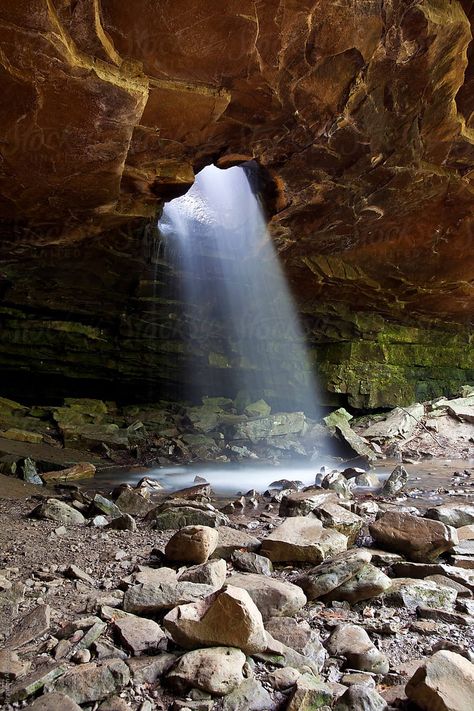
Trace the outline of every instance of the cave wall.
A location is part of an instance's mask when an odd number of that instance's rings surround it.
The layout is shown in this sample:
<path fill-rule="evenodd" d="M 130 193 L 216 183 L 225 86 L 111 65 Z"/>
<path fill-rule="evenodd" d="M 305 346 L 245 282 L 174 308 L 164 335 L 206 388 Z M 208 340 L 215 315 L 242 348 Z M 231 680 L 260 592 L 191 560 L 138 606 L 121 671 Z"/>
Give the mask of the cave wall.
<path fill-rule="evenodd" d="M 225 383 L 226 360 L 213 329 L 198 343 L 187 344 L 172 272 L 163 259 L 156 260 L 149 225 L 155 223 L 163 202 L 186 191 L 198 170 L 212 161 L 224 166 L 254 157 L 272 183 L 270 228 L 303 318 L 315 366 L 322 375 L 322 399 L 328 403 L 347 402 L 357 408 L 386 406 L 454 391 L 460 383 L 472 381 L 473 244 L 474 66 L 472 37 L 473 3 L 466 0 L 352 0 L 305 2 L 234 0 L 218 5 L 210 0 L 134 0 L 3 0 L 0 7 L 0 263 L 0 390 L 53 395 L 75 387 L 81 392 L 118 391 L 126 398 L 168 393 L 178 398 L 193 367 L 213 370 L 216 383 Z"/>

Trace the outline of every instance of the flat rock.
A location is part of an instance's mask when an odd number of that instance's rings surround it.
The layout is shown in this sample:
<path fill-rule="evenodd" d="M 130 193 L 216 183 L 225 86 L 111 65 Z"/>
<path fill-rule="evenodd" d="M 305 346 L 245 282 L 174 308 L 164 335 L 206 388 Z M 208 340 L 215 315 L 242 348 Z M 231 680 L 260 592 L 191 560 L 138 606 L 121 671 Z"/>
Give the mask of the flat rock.
<path fill-rule="evenodd" d="M 467 711 L 474 708 L 474 665 L 461 655 L 448 651 L 443 650 L 436 653 L 417 670 L 406 686 L 406 693 L 409 699 L 416 703 L 419 708 L 425 711 Z"/>
<path fill-rule="evenodd" d="M 112 659 L 99 663 L 93 663 L 83 664 L 70 670 L 55 682 L 55 691 L 65 694 L 79 704 L 89 703 L 103 699 L 122 690 L 130 681 L 130 672 L 126 663 L 119 659 Z"/>
<path fill-rule="evenodd" d="M 462 526 L 457 529 L 458 538 L 460 542 L 466 540 L 474 540 L 474 523 L 468 525 Z"/>
<path fill-rule="evenodd" d="M 227 572 L 227 565 L 224 559 L 220 558 L 211 560 L 205 563 L 191 567 L 184 571 L 178 578 L 179 582 L 189 582 L 209 585 L 216 589 L 220 588 L 225 583 Z"/>
<path fill-rule="evenodd" d="M 234 552 L 238 550 L 255 552 L 261 548 L 261 540 L 242 531 L 225 526 L 219 526 L 218 531 L 219 537 L 217 546 L 212 555 L 213 558 L 223 558 L 228 561 Z"/>
<path fill-rule="evenodd" d="M 441 506 L 430 508 L 426 511 L 425 515 L 428 519 L 432 519 L 453 527 L 457 529 L 469 525 L 474 524 L 474 504 L 453 503 L 451 504 L 444 504 Z"/>
<path fill-rule="evenodd" d="M 166 636 L 160 626 L 152 620 L 140 617 L 129 616 L 114 621 L 114 628 L 117 632 L 123 646 L 135 656 L 146 653 L 155 652 L 166 644 Z"/>
<path fill-rule="evenodd" d="M 273 562 L 295 562 L 318 563 L 347 549 L 347 537 L 334 530 L 323 528 L 321 521 L 312 514 L 305 516 L 296 516 L 289 518 L 271 532 L 262 542 L 261 554 L 266 556 Z"/>
<path fill-rule="evenodd" d="M 182 528 L 173 535 L 166 545 L 165 552 L 166 557 L 170 560 L 181 562 L 202 563 L 206 562 L 215 549 L 218 543 L 218 533 L 215 529 L 208 526 L 199 525 L 201 526 L 187 526 Z"/>
<path fill-rule="evenodd" d="M 327 600 L 347 601 L 352 603 L 356 603 L 363 600 L 367 600 L 378 596 L 390 589 L 392 582 L 390 578 L 379 569 L 370 563 L 366 563 L 350 578 L 343 583 L 339 587 L 332 590 L 326 597 Z"/>
<path fill-rule="evenodd" d="M 48 631 L 50 626 L 51 608 L 47 605 L 42 604 L 37 606 L 19 620 L 15 621 L 14 633 L 5 641 L 5 646 L 9 648 L 17 648 L 33 640 L 36 640 Z"/>
<path fill-rule="evenodd" d="M 130 588 L 125 592 L 123 604 L 123 609 L 127 612 L 135 614 L 151 614 L 197 600 L 206 596 L 214 591 L 212 586 L 188 582 L 177 582 L 175 583 L 147 583 L 135 585 Z"/>
<path fill-rule="evenodd" d="M 368 527 L 371 534 L 379 546 L 404 554 L 414 561 L 426 562 L 435 559 L 443 553 L 453 548 L 458 542 L 457 534 L 453 528 L 446 526 L 441 522 L 419 517 L 406 513 L 391 511 L 384 514 Z"/>
<path fill-rule="evenodd" d="M 342 624 L 335 629 L 328 641 L 326 646 L 329 653 L 335 656 L 341 656 L 345 658 L 347 667 L 364 671 L 380 674 L 386 674 L 389 668 L 389 664 L 385 655 L 377 649 L 370 639 L 367 633 L 362 627 L 351 624 Z"/>
<path fill-rule="evenodd" d="M 167 683 L 180 694 L 186 693 L 190 688 L 196 688 L 208 693 L 218 696 L 227 695 L 243 682 L 249 673 L 245 654 L 238 649 L 227 647 L 213 647 L 205 649 L 200 649 L 184 654 L 166 676 Z"/>
<path fill-rule="evenodd" d="M 75 701 L 64 694 L 55 692 L 48 693 L 38 698 L 31 704 L 26 707 L 28 711 L 82 711 L 80 706 Z"/>
<path fill-rule="evenodd" d="M 261 613 L 264 620 L 277 616 L 290 616 L 295 614 L 306 604 L 307 599 L 301 588 L 291 583 L 262 575 L 247 573 L 240 573 L 232 576 L 228 579 L 227 584 L 246 590 Z"/>
<path fill-rule="evenodd" d="M 457 597 L 457 591 L 450 588 L 441 586 L 436 583 L 431 581 L 406 578 L 393 579 L 390 589 L 385 593 L 384 598 L 385 603 L 390 605 L 403 606 L 409 609 L 414 609 L 419 606 L 439 608 L 446 610 L 452 609 Z"/>
<path fill-rule="evenodd" d="M 51 520 L 66 525 L 83 525 L 86 520 L 82 513 L 66 503 L 57 499 L 48 499 L 33 511 L 32 513 L 41 518 Z"/>
<path fill-rule="evenodd" d="M 41 477 L 45 483 L 56 482 L 63 482 L 79 480 L 81 479 L 94 477 L 96 473 L 96 468 L 94 464 L 85 462 L 81 462 L 71 467 L 62 470 L 52 471 L 41 473 Z"/>
<path fill-rule="evenodd" d="M 234 430 L 233 438 L 237 440 L 246 439 L 255 442 L 265 438 L 292 434 L 296 434 L 302 432 L 305 426 L 305 416 L 303 412 L 291 412 L 287 413 L 277 413 L 265 417 L 261 417 L 241 422 L 236 424 Z"/>
<path fill-rule="evenodd" d="M 163 623 L 175 643 L 187 648 L 202 646 L 229 646 L 241 649 L 248 654 L 265 650 L 267 646 L 266 634 L 264 629 L 262 615 L 246 590 L 227 585 L 221 590 L 195 603 L 180 606 L 175 608 L 165 616 Z"/>
<path fill-rule="evenodd" d="M 371 558 L 371 553 L 366 550 L 355 549 L 343 552 L 319 565 L 307 572 L 294 578 L 293 581 L 303 589 L 309 600 L 313 600 L 328 594 L 354 576 L 365 564 L 370 562 Z"/>

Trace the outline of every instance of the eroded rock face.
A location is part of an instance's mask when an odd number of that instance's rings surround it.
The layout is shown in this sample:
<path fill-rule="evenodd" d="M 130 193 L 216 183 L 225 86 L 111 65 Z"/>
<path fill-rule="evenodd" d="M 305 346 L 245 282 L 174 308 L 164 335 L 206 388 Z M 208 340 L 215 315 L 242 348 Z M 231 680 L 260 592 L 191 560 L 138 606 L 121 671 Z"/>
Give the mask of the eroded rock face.
<path fill-rule="evenodd" d="M 202 166 L 217 159 L 223 167 L 256 156 L 265 171 L 272 234 L 307 317 L 315 344 L 332 344 L 324 352 L 322 371 L 332 393 L 349 393 L 353 405 L 374 407 L 407 402 L 427 387 L 439 394 L 463 380 L 473 367 L 468 337 L 460 327 L 472 310 L 470 244 L 472 224 L 472 56 L 466 52 L 472 36 L 472 8 L 464 1 L 441 4 L 431 0 L 408 7 L 398 0 L 387 11 L 377 2 L 296 4 L 282 9 L 277 2 L 216 5 L 210 0 L 166 4 L 159 10 L 142 3 L 138 12 L 115 0 L 69 3 L 5 0 L 0 11 L 3 54 L 0 63 L 0 85 L 2 90 L 0 204 L 2 266 L 0 294 L 6 309 L 2 314 L 2 362 L 14 372 L 25 362 L 38 374 L 59 373 L 64 377 L 135 383 L 155 363 L 157 383 L 176 379 L 180 339 L 169 335 L 164 312 L 156 323 L 165 326 L 175 351 L 150 349 L 141 363 L 137 355 L 147 331 L 152 274 L 139 255 L 145 222 L 155 218 L 163 201 L 184 192 Z M 384 317 L 407 325 L 400 340 L 397 326 L 384 331 Z M 427 330 L 410 329 L 414 317 L 426 320 Z M 429 329 L 435 319 L 440 333 Z"/>

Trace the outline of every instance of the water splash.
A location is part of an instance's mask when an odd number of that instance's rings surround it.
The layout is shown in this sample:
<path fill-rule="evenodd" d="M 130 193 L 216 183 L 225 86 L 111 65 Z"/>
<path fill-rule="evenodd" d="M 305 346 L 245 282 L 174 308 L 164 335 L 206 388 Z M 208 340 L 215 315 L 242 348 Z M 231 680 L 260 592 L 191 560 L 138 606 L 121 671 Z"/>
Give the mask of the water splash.
<path fill-rule="evenodd" d="M 166 205 L 159 223 L 160 232 L 164 238 L 168 255 L 180 276 L 189 341 L 193 350 L 202 353 L 202 359 L 207 359 L 206 368 L 194 367 L 194 378 L 201 394 L 229 394 L 234 397 L 243 390 L 254 400 L 263 397 L 276 407 L 314 411 L 314 384 L 303 335 L 294 304 L 268 231 L 262 207 L 252 188 L 249 177 L 253 168 L 235 167 L 223 170 L 211 165 L 200 172 L 188 193 Z"/>

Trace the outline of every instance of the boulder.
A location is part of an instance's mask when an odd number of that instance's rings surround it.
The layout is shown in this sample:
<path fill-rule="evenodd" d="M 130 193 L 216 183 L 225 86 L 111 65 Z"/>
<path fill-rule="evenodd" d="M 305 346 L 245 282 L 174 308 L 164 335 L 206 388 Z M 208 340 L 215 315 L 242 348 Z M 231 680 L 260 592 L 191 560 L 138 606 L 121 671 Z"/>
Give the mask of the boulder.
<path fill-rule="evenodd" d="M 474 524 L 474 504 L 464 503 L 453 503 L 451 504 L 445 504 L 441 506 L 430 508 L 425 513 L 426 518 L 436 520 L 453 527 L 457 529 L 469 525 Z"/>
<path fill-rule="evenodd" d="M 303 673 L 297 680 L 292 695 L 286 708 L 286 711 L 314 711 L 320 709 L 332 707 L 334 700 L 334 690 L 327 684 L 321 682 L 319 678 L 309 673 Z"/>
<path fill-rule="evenodd" d="M 248 417 L 252 418 L 259 417 L 268 417 L 271 412 L 271 407 L 262 399 L 258 400 L 258 401 L 251 403 L 246 406 L 244 410 L 244 414 Z"/>
<path fill-rule="evenodd" d="M 474 665 L 464 657 L 451 651 L 442 650 L 437 652 L 421 666 L 417 670 L 406 686 L 406 696 L 424 711 L 468 711 L 474 708 Z"/>
<path fill-rule="evenodd" d="M 276 616 L 290 616 L 294 614 L 304 606 L 307 600 L 301 588 L 291 583 L 261 575 L 248 573 L 240 573 L 232 576 L 227 580 L 228 584 L 246 590 L 261 613 L 264 620 Z"/>
<path fill-rule="evenodd" d="M 223 699 L 222 706 L 222 711 L 274 711 L 275 705 L 269 693 L 256 678 L 252 677 L 243 682 L 238 686 L 227 696 Z"/>
<path fill-rule="evenodd" d="M 267 641 L 261 613 L 246 590 L 227 585 L 222 589 L 195 603 L 180 606 L 175 608 L 165 616 L 163 623 L 175 643 L 189 649 L 201 646 L 233 646 L 249 654 L 266 650 Z"/>
<path fill-rule="evenodd" d="M 153 505 L 150 500 L 150 495 L 148 489 L 141 487 L 137 489 L 128 488 L 121 491 L 115 502 L 119 509 L 124 513 L 134 516 L 144 516 L 149 512 Z"/>
<path fill-rule="evenodd" d="M 394 438 L 401 439 L 399 438 L 408 439 L 413 434 L 424 414 L 424 405 L 419 403 L 403 408 L 396 407 L 382 420 L 380 420 L 369 426 L 363 433 L 365 438 L 381 440 L 388 440 Z"/>
<path fill-rule="evenodd" d="M 187 526 L 182 528 L 174 534 L 168 542 L 165 549 L 165 555 L 169 560 L 181 562 L 205 563 L 218 544 L 218 533 L 213 527 L 201 526 Z"/>
<path fill-rule="evenodd" d="M 327 600 L 347 601 L 353 603 L 373 598 L 382 594 L 392 587 L 392 580 L 379 569 L 370 563 L 365 563 L 354 575 L 339 586 L 331 591 L 325 598 Z"/>
<path fill-rule="evenodd" d="M 114 627 L 123 646 L 135 656 L 145 653 L 152 653 L 166 645 L 166 637 L 160 626 L 152 620 L 140 617 L 132 616 L 128 616 L 115 620 Z"/>
<path fill-rule="evenodd" d="M 116 504 L 107 498 L 98 493 L 96 493 L 93 500 L 93 504 L 96 509 L 107 516 L 111 518 L 118 518 L 122 516 L 122 512 Z"/>
<path fill-rule="evenodd" d="M 339 408 L 338 410 L 334 411 L 324 418 L 324 422 L 331 432 L 336 432 L 342 440 L 346 442 L 353 451 L 358 455 L 365 458 L 368 462 L 376 460 L 376 455 L 374 451 L 367 440 L 360 436 L 352 430 L 349 423 L 354 417 L 343 408 Z"/>
<path fill-rule="evenodd" d="M 398 606 L 403 606 L 409 609 L 416 609 L 418 606 L 438 608 L 446 610 L 452 609 L 457 597 L 457 591 L 449 587 L 445 587 L 431 581 L 405 578 L 391 580 L 391 586 L 384 595 L 384 600 L 386 604 Z"/>
<path fill-rule="evenodd" d="M 137 614 L 153 614 L 163 610 L 171 609 L 177 606 L 195 601 L 208 595 L 214 591 L 213 586 L 187 582 L 163 582 L 161 583 L 143 583 L 132 586 L 125 592 L 123 604 L 123 609 L 127 612 Z"/>
<path fill-rule="evenodd" d="M 214 559 L 203 564 L 194 566 L 184 571 L 178 578 L 179 582 L 188 582 L 209 585 L 216 589 L 222 587 L 226 581 L 227 568 L 225 560 L 221 559 Z"/>
<path fill-rule="evenodd" d="M 112 659 L 99 663 L 91 663 L 83 664 L 70 670 L 56 681 L 54 690 L 67 696 L 79 704 L 91 703 L 105 698 L 122 690 L 130 682 L 130 672 L 126 663 L 119 659 Z"/>
<path fill-rule="evenodd" d="M 322 480 L 321 485 L 324 489 L 334 490 L 340 499 L 350 499 L 352 494 L 352 483 L 344 477 L 342 473 L 338 471 L 332 471 L 325 476 Z"/>
<path fill-rule="evenodd" d="M 371 554 L 366 550 L 355 549 L 343 552 L 319 565 L 307 572 L 300 575 L 293 579 L 294 583 L 302 587 L 309 600 L 314 600 L 330 593 L 354 576 L 365 564 L 370 562 L 371 558 Z"/>
<path fill-rule="evenodd" d="M 273 572 L 273 566 L 271 561 L 267 557 L 250 552 L 236 550 L 232 555 L 231 561 L 236 569 L 246 572 L 270 576 Z"/>
<path fill-rule="evenodd" d="M 318 671 L 322 669 L 327 655 L 325 650 L 320 640 L 318 632 L 310 627 L 306 621 L 298 622 L 292 617 L 275 617 L 265 621 L 265 628 L 272 638 L 301 654 L 315 665 Z"/>
<path fill-rule="evenodd" d="M 388 706 L 384 698 L 374 689 L 372 689 L 365 685 L 357 684 L 350 686 L 347 690 L 338 700 L 334 707 L 334 711 L 388 711 Z"/>
<path fill-rule="evenodd" d="M 137 525 L 135 520 L 130 514 L 124 513 L 117 517 L 114 517 L 111 522 L 106 525 L 108 529 L 124 531 L 128 531 L 135 532 L 137 529 Z"/>
<path fill-rule="evenodd" d="M 256 552 L 261 546 L 261 540 L 242 531 L 225 526 L 219 526 L 218 531 L 218 541 L 217 546 L 212 555 L 213 558 L 223 558 L 228 561 L 236 550 Z"/>
<path fill-rule="evenodd" d="M 126 662 L 131 672 L 134 682 L 141 685 L 148 684 L 153 684 L 167 672 L 168 672 L 175 663 L 177 658 L 176 654 L 164 653 L 164 652 L 156 656 L 147 656 L 127 658 Z"/>
<path fill-rule="evenodd" d="M 219 696 L 227 695 L 243 682 L 250 672 L 246 660 L 245 654 L 238 649 L 227 647 L 214 647 L 205 649 L 200 649 L 184 654 L 166 676 L 167 683 L 180 694 L 185 694 L 190 688 L 196 688 L 204 692 Z"/>
<path fill-rule="evenodd" d="M 425 518 L 417 517 L 407 513 L 391 511 L 384 514 L 369 526 L 370 533 L 377 543 L 383 548 L 404 554 L 412 560 L 423 562 L 435 559 L 443 553 L 453 548 L 458 542 L 457 534 L 453 528 L 446 526 L 442 523 Z"/>
<path fill-rule="evenodd" d="M 268 674 L 268 680 L 273 688 L 280 691 L 284 691 L 289 689 L 295 685 L 301 674 L 298 670 L 291 667 L 283 667 L 285 668 L 278 669 Z"/>
<path fill-rule="evenodd" d="M 81 525 L 85 523 L 86 519 L 80 512 L 64 502 L 57 499 L 48 499 L 33 511 L 32 514 L 40 517 L 41 518 L 51 520 L 66 525 Z"/>
<path fill-rule="evenodd" d="M 4 642 L 5 648 L 18 648 L 31 641 L 39 638 L 49 630 L 50 626 L 51 610 L 49 605 L 41 604 L 34 607 L 31 611 L 27 613 L 19 620 L 15 620 L 15 624 L 13 634 Z"/>
<path fill-rule="evenodd" d="M 409 476 L 405 468 L 401 465 L 397 465 L 383 485 L 381 494 L 388 496 L 392 496 L 401 492 L 405 487 L 408 482 Z"/>
<path fill-rule="evenodd" d="M 95 476 L 96 468 L 93 464 L 83 462 L 66 469 L 55 471 L 46 472 L 41 474 L 41 477 L 45 483 L 56 482 L 65 482 L 78 480 L 86 478 L 91 478 Z"/>
<path fill-rule="evenodd" d="M 333 529 L 324 529 L 320 520 L 311 514 L 306 516 L 297 516 L 289 518 L 271 532 L 262 543 L 261 554 L 266 556 L 273 562 L 295 562 L 318 563 L 347 549 L 347 537 Z"/>
<path fill-rule="evenodd" d="M 385 655 L 377 649 L 370 639 L 367 633 L 362 627 L 351 624 L 342 624 L 337 627 L 330 637 L 326 646 L 329 653 L 334 656 L 341 656 L 345 658 L 347 667 L 378 674 L 386 674 L 389 668 L 389 664 Z"/>

